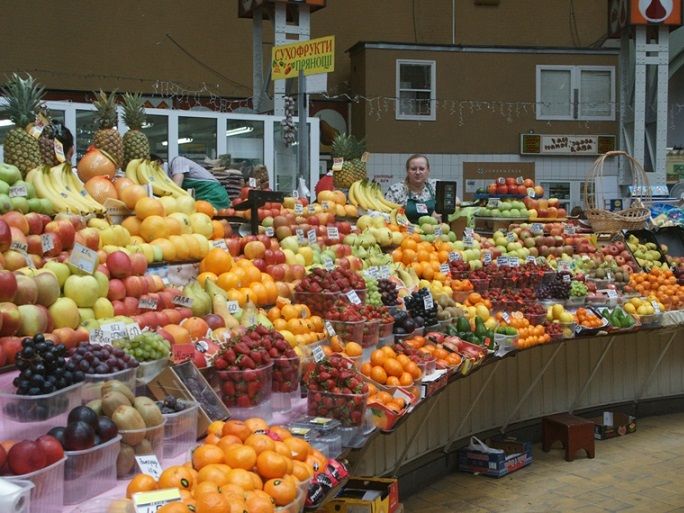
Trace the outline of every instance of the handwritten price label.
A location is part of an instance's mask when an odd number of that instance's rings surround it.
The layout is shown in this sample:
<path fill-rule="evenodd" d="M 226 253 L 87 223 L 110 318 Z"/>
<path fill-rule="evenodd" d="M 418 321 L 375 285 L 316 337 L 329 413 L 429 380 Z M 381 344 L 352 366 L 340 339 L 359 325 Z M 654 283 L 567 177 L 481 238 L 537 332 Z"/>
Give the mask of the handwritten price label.
<path fill-rule="evenodd" d="M 336 336 L 336 332 L 332 325 L 330 321 L 325 321 L 325 329 L 329 337 L 333 337 Z"/>
<path fill-rule="evenodd" d="M 440 272 L 443 274 L 448 275 L 450 274 L 449 265 L 445 263 L 440 265 Z"/>
<path fill-rule="evenodd" d="M 298 227 L 295 231 L 298 241 L 300 244 L 305 242 L 304 232 L 303 229 L 299 228 Z"/>
<path fill-rule="evenodd" d="M 320 362 L 325 359 L 325 353 L 322 347 L 321 346 L 317 346 L 313 348 L 312 353 L 313 358 L 316 363 Z"/>
<path fill-rule="evenodd" d="M 350 302 L 350 303 L 355 304 L 361 304 L 361 301 L 358 295 L 355 290 L 351 290 L 346 293 L 346 296 Z"/>
<path fill-rule="evenodd" d="M 142 331 L 137 323 L 129 323 L 131 324 L 126 324 L 126 330 L 127 336 L 130 340 L 138 336 L 142 333 Z"/>
<path fill-rule="evenodd" d="M 505 323 L 510 323 L 510 316 L 507 312 L 503 312 L 502 315 L 502 317 Z"/>
<path fill-rule="evenodd" d="M 536 193 L 534 189 L 534 188 L 529 187 L 528 189 L 527 187 L 527 194 L 530 198 L 534 198 L 536 197 Z"/>
<path fill-rule="evenodd" d="M 496 261 L 497 265 L 501 267 L 504 266 L 508 266 L 508 257 L 503 256 L 499 256 Z"/>
<path fill-rule="evenodd" d="M 11 242 L 10 249 L 23 253 L 26 253 L 28 248 L 27 244 L 17 240 Z"/>
<path fill-rule="evenodd" d="M 653 300 L 652 299 L 651 303 L 653 307 L 655 315 L 656 314 L 660 314 L 661 312 L 660 306 L 659 305 L 657 301 Z"/>
<path fill-rule="evenodd" d="M 312 229 L 307 232 L 307 238 L 310 245 L 316 244 L 317 240 L 316 229 Z"/>
<path fill-rule="evenodd" d="M 448 255 L 448 259 L 450 262 L 453 261 L 457 261 L 461 258 L 459 253 L 454 252 L 450 252 Z"/>
<path fill-rule="evenodd" d="M 311 214 L 315 213 L 316 210 L 315 205 L 311 204 L 307 206 L 307 211 L 310 215 Z"/>
<path fill-rule="evenodd" d="M 335 171 L 341 171 L 343 167 L 344 162 L 344 158 L 340 157 L 337 157 L 333 158 L 333 163 L 332 170 Z"/>
<path fill-rule="evenodd" d="M 221 239 L 217 240 L 211 241 L 212 246 L 215 248 L 226 250 L 228 249 L 226 243 L 224 239 Z"/>
<path fill-rule="evenodd" d="M 91 274 L 93 273 L 99 260 L 98 256 L 96 252 L 78 243 L 76 243 L 73 248 L 68 261 L 70 264 L 86 273 Z"/>
<path fill-rule="evenodd" d="M 324 258 L 323 261 L 324 266 L 326 270 L 330 271 L 334 269 L 334 262 L 329 258 Z"/>
<path fill-rule="evenodd" d="M 424 203 L 416 203 L 416 209 L 417 213 L 422 214 L 426 214 L 428 213 L 428 209 L 426 204 Z"/>
<path fill-rule="evenodd" d="M 514 242 L 516 241 L 516 237 L 514 233 L 512 232 L 508 232 L 506 236 L 506 240 L 509 242 Z"/>
<path fill-rule="evenodd" d="M 27 188 L 25 184 L 19 184 L 21 185 L 17 185 L 10 187 L 9 192 L 9 196 L 10 198 L 15 197 L 26 197 L 28 194 Z"/>
<path fill-rule="evenodd" d="M 567 235 L 574 235 L 575 233 L 575 227 L 572 225 L 565 225 L 564 228 L 564 233 Z"/>
<path fill-rule="evenodd" d="M 491 263 L 492 259 L 492 255 L 491 252 L 488 251 L 483 253 L 483 262 L 484 264 L 488 264 Z"/>
<path fill-rule="evenodd" d="M 327 230 L 327 235 L 329 239 L 334 240 L 339 240 L 339 232 L 337 227 L 328 227 Z"/>
<path fill-rule="evenodd" d="M 379 269 L 379 278 L 381 279 L 385 279 L 389 278 L 390 274 L 390 270 L 389 266 L 384 265 L 386 266 L 381 266 Z"/>
<path fill-rule="evenodd" d="M 415 225 L 411 224 L 410 223 L 407 227 L 407 231 L 410 235 L 411 234 L 415 233 Z"/>
<path fill-rule="evenodd" d="M 539 223 L 533 223 L 531 227 L 531 230 L 533 234 L 543 234 L 544 230 L 543 229 L 543 225 Z"/>
<path fill-rule="evenodd" d="M 150 455 L 145 455 L 135 456 L 135 459 L 141 472 L 150 475 L 156 479 L 158 479 L 162 472 L 161 466 L 155 454 Z M 178 491 L 176 488 L 176 492 Z"/>
<path fill-rule="evenodd" d="M 510 267 L 518 267 L 520 262 L 519 261 L 518 257 L 509 257 L 508 262 Z"/>
<path fill-rule="evenodd" d="M 141 297 L 138 303 L 138 307 L 141 309 L 156 310 L 158 305 L 158 302 L 156 298 L 147 296 L 149 297 Z"/>
<path fill-rule="evenodd" d="M 132 497 L 136 513 L 154 513 L 165 504 L 181 501 L 180 490 L 177 488 L 165 488 L 165 489 L 146 492 L 138 492 L 133 494 Z M 154 475 L 155 479 L 159 477 L 158 475 Z"/>
<path fill-rule="evenodd" d="M 180 306 L 189 308 L 190 307 L 191 307 L 193 303 L 193 299 L 190 297 L 180 295 L 176 295 L 172 300 L 173 304 Z"/>
<path fill-rule="evenodd" d="M 529 256 L 526 257 L 526 262 L 536 263 L 536 260 L 534 256 L 529 255 Z"/>
<path fill-rule="evenodd" d="M 271 237 L 272 237 L 275 235 L 273 227 L 267 227 L 265 230 L 265 232 L 266 236 Z"/>
<path fill-rule="evenodd" d="M 294 210 L 295 214 L 299 215 L 303 214 L 304 210 L 302 205 L 300 203 L 296 203 L 294 207 Z"/>
<path fill-rule="evenodd" d="M 428 311 L 432 310 L 434 307 L 434 301 L 432 295 L 429 293 L 423 298 L 424 308 L 427 312 Z"/>
<path fill-rule="evenodd" d="M 229 313 L 233 314 L 237 313 L 240 309 L 239 303 L 237 301 L 231 300 L 232 301 L 227 301 L 227 308 Z"/>

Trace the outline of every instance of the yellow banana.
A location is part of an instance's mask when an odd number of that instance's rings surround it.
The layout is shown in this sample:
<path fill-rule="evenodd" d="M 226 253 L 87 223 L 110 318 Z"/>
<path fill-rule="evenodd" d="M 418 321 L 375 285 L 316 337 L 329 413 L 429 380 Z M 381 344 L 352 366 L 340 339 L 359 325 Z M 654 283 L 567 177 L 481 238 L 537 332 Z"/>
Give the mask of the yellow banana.
<path fill-rule="evenodd" d="M 400 205 L 397 204 L 386 199 L 379 184 L 373 182 L 373 187 L 375 195 L 378 201 L 379 202 L 384 205 L 391 210 L 400 208 Z"/>
<path fill-rule="evenodd" d="M 127 164 L 125 172 L 127 178 L 133 181 L 134 183 L 139 184 L 137 176 L 137 169 L 139 165 L 142 161 L 142 159 L 133 159 Z"/>
<path fill-rule="evenodd" d="M 358 181 L 351 183 L 349 190 L 348 195 L 350 203 L 355 206 L 360 206 L 359 203 L 358 198 L 356 194 L 357 188 L 358 190 L 359 181 Z"/>
<path fill-rule="evenodd" d="M 166 187 L 164 183 L 159 181 L 156 176 L 149 161 L 143 160 L 137 168 L 137 172 L 140 183 L 152 185 L 153 193 L 157 196 L 168 196 L 172 195 L 171 191 Z"/>
<path fill-rule="evenodd" d="M 91 210 L 87 202 L 80 197 L 80 195 L 75 192 L 71 186 L 64 181 L 64 177 L 62 171 L 62 165 L 58 165 L 49 169 L 49 183 L 55 191 L 63 196 L 66 194 L 65 200 L 72 208 L 72 210 L 76 210 L 82 213 L 87 213 Z"/>
<path fill-rule="evenodd" d="M 163 169 L 158 163 L 154 162 L 149 162 L 149 166 L 151 167 L 151 172 L 157 182 L 163 185 L 164 188 L 169 190 L 174 197 L 185 196 L 189 194 L 184 190 L 180 187 L 165 173 Z"/>
<path fill-rule="evenodd" d="M 377 211 L 386 213 L 390 211 L 390 209 L 378 200 L 374 187 L 372 183 L 368 181 L 363 184 L 364 194 L 366 198 L 369 203 L 369 209 Z"/>
<path fill-rule="evenodd" d="M 62 194 L 56 192 L 48 181 L 49 177 L 48 172 L 48 168 L 45 166 L 41 166 L 30 171 L 27 178 L 34 186 L 39 197 L 47 199 L 51 201 L 55 210 L 62 212 L 70 210 L 69 205 L 66 200 L 66 193 Z"/>
<path fill-rule="evenodd" d="M 93 212 L 97 212 L 104 213 L 106 210 L 100 203 L 95 200 L 85 188 L 84 185 L 68 166 L 63 166 L 62 171 L 63 181 L 78 195 L 88 204 Z"/>

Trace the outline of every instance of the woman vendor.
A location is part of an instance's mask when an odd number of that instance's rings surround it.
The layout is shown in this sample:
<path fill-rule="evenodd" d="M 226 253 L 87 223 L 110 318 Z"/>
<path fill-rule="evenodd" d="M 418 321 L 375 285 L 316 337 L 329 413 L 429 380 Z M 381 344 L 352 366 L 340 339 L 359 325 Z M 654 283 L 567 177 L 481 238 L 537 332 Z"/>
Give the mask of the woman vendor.
<path fill-rule="evenodd" d="M 420 217 L 433 214 L 435 210 L 436 180 L 429 179 L 430 167 L 428 158 L 421 154 L 415 154 L 410 156 L 406 162 L 406 179 L 402 182 L 391 185 L 385 195 L 388 200 L 404 206 L 406 217 L 415 224 Z"/>
<path fill-rule="evenodd" d="M 177 156 L 170 161 L 168 168 L 168 174 L 176 184 L 186 190 L 190 189 L 194 190 L 195 199 L 200 200 L 208 201 L 217 209 L 229 208 L 230 202 L 226 189 L 223 186 L 212 173 L 192 160 L 182 156 Z M 152 154 L 151 159 L 156 160 L 161 162 L 162 159 Z"/>

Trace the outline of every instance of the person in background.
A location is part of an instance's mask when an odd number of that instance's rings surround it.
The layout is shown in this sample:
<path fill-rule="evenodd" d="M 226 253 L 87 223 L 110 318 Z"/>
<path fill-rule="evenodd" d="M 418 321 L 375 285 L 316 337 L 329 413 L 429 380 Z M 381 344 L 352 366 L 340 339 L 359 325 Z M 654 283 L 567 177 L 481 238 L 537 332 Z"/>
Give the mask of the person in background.
<path fill-rule="evenodd" d="M 73 135 L 69 129 L 59 121 L 53 121 L 52 124 L 54 136 L 62 145 L 65 161 L 71 165 L 72 158 L 75 152 L 74 139 Z"/>
<path fill-rule="evenodd" d="M 268 168 L 264 165 L 258 165 L 252 168 L 251 177 L 255 179 L 257 184 L 256 189 L 265 190 L 270 190 L 269 181 Z"/>
<path fill-rule="evenodd" d="M 230 201 L 226 190 L 211 172 L 206 169 L 195 162 L 183 156 L 177 156 L 169 162 L 167 173 L 176 184 L 186 190 L 190 189 L 194 190 L 195 199 L 200 200 L 208 201 L 217 209 L 229 208 Z M 150 155 L 151 160 L 163 163 L 163 161 L 158 155 Z"/>
<path fill-rule="evenodd" d="M 332 191 L 335 189 L 334 186 L 333 171 L 331 170 L 324 175 L 320 178 L 315 187 L 316 196 L 323 191 Z"/>
<path fill-rule="evenodd" d="M 420 154 L 413 154 L 406 160 L 406 176 L 404 181 L 391 185 L 385 195 L 386 199 L 403 206 L 407 217 L 412 223 L 416 223 L 419 218 L 426 215 L 433 215 L 435 210 L 436 180 L 429 178 L 430 172 L 430 165 L 427 156 Z"/>

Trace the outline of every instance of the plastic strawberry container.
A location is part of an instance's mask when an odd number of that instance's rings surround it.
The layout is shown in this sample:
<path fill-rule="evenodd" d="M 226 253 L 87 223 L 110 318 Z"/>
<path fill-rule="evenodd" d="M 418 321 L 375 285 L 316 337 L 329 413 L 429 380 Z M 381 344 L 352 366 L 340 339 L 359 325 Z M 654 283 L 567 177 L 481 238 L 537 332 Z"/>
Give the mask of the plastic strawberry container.
<path fill-rule="evenodd" d="M 272 411 L 271 402 L 272 390 L 273 362 L 267 366 L 251 369 L 234 371 L 224 370 L 216 370 L 215 375 L 219 395 L 223 403 L 230 409 L 231 417 L 239 419 L 243 419 L 256 416 L 269 419 Z"/>
<path fill-rule="evenodd" d="M 314 392 L 310 391 L 307 400 L 307 414 L 311 416 L 329 417 L 339 420 L 342 426 L 360 426 L 363 424 L 366 408 L 368 393 L 362 394 L 350 394 L 336 393 L 319 390 Z"/>
<path fill-rule="evenodd" d="M 67 458 L 64 471 L 64 505 L 71 505 L 80 503 L 92 498 L 116 486 L 116 462 L 120 449 L 121 436 L 119 435 L 104 443 L 85 450 L 77 451 L 66 451 L 65 454 Z"/>
<path fill-rule="evenodd" d="M 280 358 L 273 360 L 272 393 L 272 406 L 274 410 L 284 412 L 292 409 L 301 397 L 300 384 L 302 361 L 299 356 L 289 358 Z"/>
<path fill-rule="evenodd" d="M 0 503 L 9 507 L 8 511 L 11 513 L 29 513 L 30 509 L 31 492 L 34 487 L 33 483 L 29 481 L 16 480 L 11 482 L 5 481 L 0 476 L 0 482 L 2 490 L 0 493 Z"/>
<path fill-rule="evenodd" d="M 308 306 L 312 314 L 313 315 L 324 316 L 325 313 L 332 308 L 339 297 L 342 297 L 342 294 L 338 292 L 329 292 L 325 291 L 319 292 L 300 292 L 294 291 L 294 302 L 300 304 L 304 304 Z"/>
<path fill-rule="evenodd" d="M 367 321 L 347 321 L 331 320 L 330 322 L 337 335 L 346 342 L 353 341 L 363 345 L 364 337 L 364 325 Z"/>
<path fill-rule="evenodd" d="M 164 459 L 172 458 L 182 453 L 186 452 L 196 445 L 197 441 L 198 417 L 199 403 L 187 401 L 178 401 L 185 406 L 184 410 L 175 413 L 163 414 L 165 421 L 164 429 L 163 452 Z"/>
<path fill-rule="evenodd" d="M 379 340 L 380 320 L 373 320 L 365 321 L 363 325 L 363 339 L 361 344 L 363 348 L 367 348 L 376 346 Z"/>
<path fill-rule="evenodd" d="M 75 407 L 81 405 L 82 383 L 78 383 L 49 394 L 30 396 L 17 395 L 11 382 L 17 373 L 8 373 L 2 377 L 2 384 L 0 388 L 0 439 L 34 439 L 46 433 L 53 427 L 66 424 L 68 413 Z"/>
<path fill-rule="evenodd" d="M 385 338 L 393 335 L 394 320 L 384 323 L 380 323 L 378 330 L 378 335 L 379 339 Z"/>
<path fill-rule="evenodd" d="M 154 454 L 160 462 L 162 462 L 165 427 L 166 418 L 162 423 L 156 426 L 133 430 L 118 430 L 121 437 L 120 449 L 116 463 L 118 479 L 127 479 L 134 475 L 137 471 L 137 465 L 134 456 L 150 455 Z"/>
<path fill-rule="evenodd" d="M 101 389 L 103 382 L 111 380 L 117 380 L 128 386 L 130 390 L 134 391 L 136 386 L 136 381 L 137 367 L 134 367 L 107 374 L 86 374 L 82 392 L 82 400 L 84 405 L 91 401 L 101 399 Z"/>
<path fill-rule="evenodd" d="M 4 478 L 11 482 L 22 483 L 29 480 L 33 485 L 31 493 L 29 513 L 62 513 L 64 492 L 64 470 L 66 458 L 62 459 L 44 468 L 31 473 L 15 476 L 9 476 Z"/>

